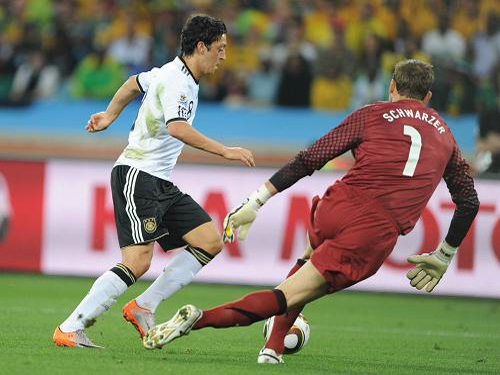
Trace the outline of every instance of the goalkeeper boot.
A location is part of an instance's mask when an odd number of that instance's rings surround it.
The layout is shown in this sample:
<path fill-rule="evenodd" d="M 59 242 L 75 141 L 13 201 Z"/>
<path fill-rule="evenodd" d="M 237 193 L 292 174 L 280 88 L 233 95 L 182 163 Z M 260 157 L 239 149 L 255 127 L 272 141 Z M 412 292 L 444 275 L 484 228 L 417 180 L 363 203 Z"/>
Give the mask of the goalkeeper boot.
<path fill-rule="evenodd" d="M 132 324 L 140 334 L 141 340 L 147 332 L 156 325 L 155 323 L 154 314 L 150 310 L 139 307 L 135 300 L 132 300 L 123 307 L 122 311 L 124 319 Z"/>
<path fill-rule="evenodd" d="M 148 349 L 152 349 L 156 348 L 159 349 L 164 345 L 172 341 L 181 336 L 188 335 L 191 329 L 197 321 L 201 318 L 203 314 L 201 310 L 192 305 L 185 305 L 177 311 L 177 313 L 168 321 L 162 324 L 160 324 L 149 330 L 143 339 L 143 345 Z"/>
<path fill-rule="evenodd" d="M 58 326 L 54 333 L 53 337 L 53 341 L 56 346 L 68 347 L 77 348 L 104 348 L 101 346 L 96 345 L 85 335 L 84 330 L 78 330 L 74 332 L 62 332 Z"/>
<path fill-rule="evenodd" d="M 275 350 L 268 348 L 263 348 L 259 353 L 259 355 L 257 359 L 257 363 L 262 364 L 280 364 L 284 363 L 282 355 L 275 352 Z"/>

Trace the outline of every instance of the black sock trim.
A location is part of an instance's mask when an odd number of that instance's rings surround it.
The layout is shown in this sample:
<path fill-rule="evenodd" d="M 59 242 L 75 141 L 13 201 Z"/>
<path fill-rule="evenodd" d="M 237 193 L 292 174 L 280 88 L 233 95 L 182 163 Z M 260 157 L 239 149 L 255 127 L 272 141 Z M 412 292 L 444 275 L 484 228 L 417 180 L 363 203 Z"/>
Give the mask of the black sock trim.
<path fill-rule="evenodd" d="M 120 263 L 119 263 L 114 267 L 113 267 L 110 271 L 116 274 L 121 280 L 125 282 L 125 284 L 129 287 L 135 283 L 136 281 L 136 277 L 132 271 L 126 266 Z"/>
<path fill-rule="evenodd" d="M 227 309 L 233 310 L 238 312 L 250 319 L 252 323 L 263 320 L 265 319 L 256 314 L 246 310 L 234 307 L 228 307 Z"/>
<path fill-rule="evenodd" d="M 279 315 L 284 314 L 287 310 L 287 303 L 286 298 L 284 294 L 281 290 L 277 289 L 272 289 L 275 295 L 280 309 L 278 313 L 274 315 Z"/>
<path fill-rule="evenodd" d="M 297 260 L 297 265 L 302 266 L 307 262 L 307 260 L 300 258 L 298 259 Z"/>
<path fill-rule="evenodd" d="M 202 266 L 204 266 L 208 264 L 214 257 L 214 256 L 203 249 L 201 248 L 188 245 L 185 249 L 187 251 L 193 255 L 198 261 Z"/>

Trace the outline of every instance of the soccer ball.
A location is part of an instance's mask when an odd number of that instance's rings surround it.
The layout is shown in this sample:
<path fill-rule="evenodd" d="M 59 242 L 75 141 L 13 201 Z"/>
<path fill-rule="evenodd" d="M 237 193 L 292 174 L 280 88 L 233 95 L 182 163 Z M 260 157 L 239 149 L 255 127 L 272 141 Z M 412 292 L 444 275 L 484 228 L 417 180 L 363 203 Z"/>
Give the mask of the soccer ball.
<path fill-rule="evenodd" d="M 284 342 L 284 354 L 294 354 L 301 350 L 305 346 L 309 339 L 310 333 L 310 327 L 306 318 L 301 314 L 297 318 L 285 337 Z M 263 332 L 265 342 L 267 342 L 273 327 L 275 317 L 270 317 L 272 318 L 267 319 L 264 325 Z"/>

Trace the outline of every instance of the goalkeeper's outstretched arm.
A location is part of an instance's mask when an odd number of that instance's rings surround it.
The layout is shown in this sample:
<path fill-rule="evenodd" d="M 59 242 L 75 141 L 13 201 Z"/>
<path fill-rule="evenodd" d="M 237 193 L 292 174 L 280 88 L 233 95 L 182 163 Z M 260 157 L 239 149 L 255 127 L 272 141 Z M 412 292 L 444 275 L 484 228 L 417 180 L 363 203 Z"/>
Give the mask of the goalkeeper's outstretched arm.
<path fill-rule="evenodd" d="M 302 178 L 311 174 L 320 169 L 329 161 L 349 150 L 353 149 L 361 142 L 365 118 L 369 107 L 363 107 L 345 118 L 340 125 L 336 127 L 316 141 L 308 148 L 300 152 L 258 189 L 251 194 L 241 205 L 229 212 L 224 221 L 224 229 L 223 240 L 228 243 L 235 240 L 234 230 L 239 228 L 238 239 L 242 240 L 246 238 L 249 229 L 256 217 L 258 209 L 263 206 L 269 198 L 293 185 Z"/>

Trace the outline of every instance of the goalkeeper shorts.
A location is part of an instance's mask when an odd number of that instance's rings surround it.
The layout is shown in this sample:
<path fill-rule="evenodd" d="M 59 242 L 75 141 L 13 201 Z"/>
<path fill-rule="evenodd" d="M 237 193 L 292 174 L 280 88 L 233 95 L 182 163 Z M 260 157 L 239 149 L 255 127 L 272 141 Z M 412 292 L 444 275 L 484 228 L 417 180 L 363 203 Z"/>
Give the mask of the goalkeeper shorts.
<path fill-rule="evenodd" d="M 313 201 L 309 231 L 309 237 L 313 251 L 311 258 L 311 262 L 327 281 L 329 294 L 344 289 L 369 277 L 377 271 L 392 251 L 399 235 L 399 230 L 397 224 L 383 209 L 378 203 L 363 195 L 358 188 L 351 187 L 342 182 L 338 182 L 329 188 L 321 199 L 315 197 Z"/>

